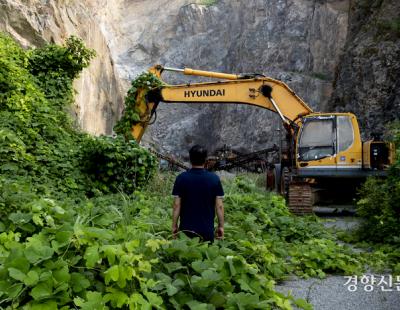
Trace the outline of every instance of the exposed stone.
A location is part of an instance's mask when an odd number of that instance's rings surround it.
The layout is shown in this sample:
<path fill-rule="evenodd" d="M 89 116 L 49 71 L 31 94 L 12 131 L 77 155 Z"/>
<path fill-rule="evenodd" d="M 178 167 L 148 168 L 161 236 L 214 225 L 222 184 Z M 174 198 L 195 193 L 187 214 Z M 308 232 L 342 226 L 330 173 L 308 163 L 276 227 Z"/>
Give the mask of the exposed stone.
<path fill-rule="evenodd" d="M 235 72 L 257 72 L 281 79 L 289 84 L 294 90 L 317 110 L 325 110 L 327 102 L 331 94 L 335 68 L 346 39 L 348 1 L 272 0 L 250 0 L 245 2 L 236 0 L 221 0 L 210 6 L 201 5 L 201 1 L 169 0 L 157 1 L 132 1 L 124 3 L 117 23 L 121 25 L 111 39 L 117 67 L 124 78 L 131 79 L 144 70 L 157 63 L 173 67 L 190 67 L 216 71 Z M 279 123 L 273 113 L 246 106 L 175 105 L 169 104 L 158 107 L 158 120 L 145 134 L 144 141 L 158 146 L 162 150 L 183 155 L 192 143 L 202 143 L 213 149 L 226 144 L 242 150 L 254 150 L 263 148 L 277 141 L 277 131 Z M 172 83 L 189 81 L 178 75 L 166 74 L 166 81 Z M 191 81 L 203 81 L 206 79 L 192 78 Z"/>
<path fill-rule="evenodd" d="M 39 47 L 49 42 L 62 44 L 69 35 L 76 35 L 82 38 L 88 46 L 96 50 L 97 56 L 91 63 L 90 67 L 84 70 L 74 85 L 77 92 L 74 112 L 80 126 L 85 130 L 94 134 L 111 134 L 113 125 L 120 116 L 122 108 L 122 98 L 119 79 L 116 73 L 107 43 L 96 21 L 83 3 L 76 1 L 59 1 L 51 0 L 47 1 L 33 0 L 26 1 L 14 0 L 0 0 L 0 31 L 9 32 L 23 47 Z"/>
<path fill-rule="evenodd" d="M 352 111 L 357 115 L 365 138 L 368 138 L 370 133 L 385 133 L 389 123 L 400 118 L 400 2 L 395 0 L 382 0 L 376 1 L 366 0 L 353 3 L 350 16 L 350 31 L 346 45 L 345 52 L 342 57 L 335 82 L 335 90 L 330 103 L 331 108 L 340 111 Z"/>

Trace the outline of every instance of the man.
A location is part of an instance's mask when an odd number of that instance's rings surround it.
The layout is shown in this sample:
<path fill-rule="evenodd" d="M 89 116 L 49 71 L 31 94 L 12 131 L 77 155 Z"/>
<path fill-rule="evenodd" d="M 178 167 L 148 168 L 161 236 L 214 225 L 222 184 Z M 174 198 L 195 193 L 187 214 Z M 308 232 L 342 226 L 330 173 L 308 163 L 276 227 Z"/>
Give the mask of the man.
<path fill-rule="evenodd" d="M 222 199 L 224 195 L 223 189 L 219 177 L 215 174 L 208 171 L 204 168 L 207 155 L 207 150 L 199 145 L 194 145 L 189 152 L 190 160 L 192 168 L 187 171 L 182 173 L 176 178 L 172 194 L 174 196 L 173 211 L 172 233 L 176 236 L 178 230 L 183 231 L 188 237 L 199 237 L 205 241 L 214 241 L 214 218 L 216 213 L 218 218 L 217 239 L 222 239 L 224 235 L 224 208 Z M 179 229 L 178 227 L 178 219 L 180 219 Z"/>

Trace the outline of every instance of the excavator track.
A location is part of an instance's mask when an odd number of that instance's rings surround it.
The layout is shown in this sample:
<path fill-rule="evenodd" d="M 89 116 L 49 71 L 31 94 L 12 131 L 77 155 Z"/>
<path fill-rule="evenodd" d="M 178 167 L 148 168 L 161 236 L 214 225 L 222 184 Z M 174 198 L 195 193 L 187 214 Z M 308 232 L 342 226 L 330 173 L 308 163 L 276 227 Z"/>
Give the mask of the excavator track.
<path fill-rule="evenodd" d="M 313 214 L 313 206 L 315 201 L 315 197 L 314 193 L 310 184 L 306 182 L 293 182 L 289 184 L 288 203 L 289 209 L 293 214 L 300 215 L 306 215 Z"/>

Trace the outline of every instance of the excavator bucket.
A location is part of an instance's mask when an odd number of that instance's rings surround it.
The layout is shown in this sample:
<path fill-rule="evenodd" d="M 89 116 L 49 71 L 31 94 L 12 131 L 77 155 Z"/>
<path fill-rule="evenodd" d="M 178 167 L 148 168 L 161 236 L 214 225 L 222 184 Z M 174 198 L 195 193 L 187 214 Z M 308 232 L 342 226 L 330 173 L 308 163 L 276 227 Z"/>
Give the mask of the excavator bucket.
<path fill-rule="evenodd" d="M 139 118 L 136 123 L 132 126 L 131 131 L 132 135 L 138 143 L 139 143 L 156 110 L 158 102 L 149 96 L 148 97 L 149 89 L 148 84 L 135 90 L 136 98 L 135 96 L 134 111 L 138 114 Z M 153 74 L 159 79 L 161 75 L 161 70 L 159 66 L 155 66 L 149 70 L 149 74 Z"/>

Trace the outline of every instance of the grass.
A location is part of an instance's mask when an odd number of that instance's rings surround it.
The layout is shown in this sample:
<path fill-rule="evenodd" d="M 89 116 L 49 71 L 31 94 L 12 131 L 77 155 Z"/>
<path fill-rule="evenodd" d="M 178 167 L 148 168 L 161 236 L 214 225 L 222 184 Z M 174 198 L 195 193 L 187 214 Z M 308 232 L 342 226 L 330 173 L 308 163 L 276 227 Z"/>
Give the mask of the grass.
<path fill-rule="evenodd" d="M 202 0 L 198 3 L 201 5 L 207 6 L 207 7 L 215 5 L 218 3 L 218 0 Z"/>

